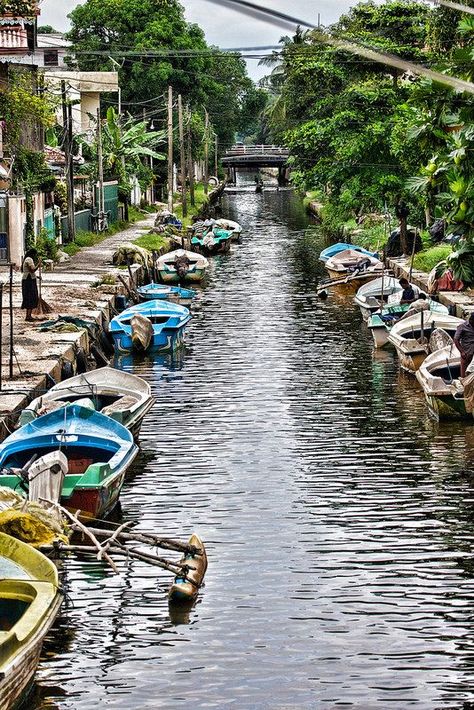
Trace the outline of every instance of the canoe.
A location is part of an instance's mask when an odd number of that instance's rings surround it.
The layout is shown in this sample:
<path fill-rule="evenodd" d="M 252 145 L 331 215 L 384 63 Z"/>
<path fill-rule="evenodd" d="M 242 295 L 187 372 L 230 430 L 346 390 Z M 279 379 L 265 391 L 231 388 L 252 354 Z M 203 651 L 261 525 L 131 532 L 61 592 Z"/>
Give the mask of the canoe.
<path fill-rule="evenodd" d="M 61 496 L 61 504 L 73 511 L 80 510 L 83 517 L 101 518 L 109 513 L 117 503 L 126 472 L 138 453 L 138 449 L 129 430 L 116 421 L 102 414 L 76 404 L 72 404 L 44 415 L 15 431 L 0 446 L 0 485 L 17 490 L 22 480 L 18 473 L 35 454 L 39 458 L 50 453 L 60 451 L 67 457 L 68 471 L 64 480 Z"/>
<path fill-rule="evenodd" d="M 367 324 L 373 338 L 375 347 L 379 348 L 383 347 L 389 342 L 388 337 L 392 326 L 409 310 L 410 304 L 395 304 L 393 305 L 388 305 L 380 311 L 369 316 Z M 447 316 L 449 313 L 447 307 L 431 299 L 427 299 L 430 307 L 430 312 Z"/>
<path fill-rule="evenodd" d="M 68 379 L 53 386 L 49 391 L 32 401 L 22 412 L 19 419 L 19 425 L 22 426 L 50 411 L 74 403 L 80 402 L 110 417 L 130 430 L 137 439 L 143 419 L 153 405 L 154 401 L 149 383 L 137 376 L 111 367 L 104 367 Z"/>
<path fill-rule="evenodd" d="M 463 320 L 453 316 L 427 311 L 413 315 L 393 325 L 388 335 L 388 341 L 396 348 L 401 368 L 413 374 L 417 371 L 430 352 L 429 338 L 435 329 L 442 329 L 452 337 Z"/>
<path fill-rule="evenodd" d="M 378 259 L 372 256 L 363 254 L 351 248 L 341 251 L 328 259 L 325 263 L 325 267 L 329 274 L 330 278 L 335 280 L 347 277 L 351 279 L 352 285 L 358 288 L 362 284 L 381 276 L 384 269 L 384 264 Z"/>
<path fill-rule="evenodd" d="M 222 218 L 215 221 L 215 224 L 219 227 L 230 232 L 231 232 L 231 239 L 238 239 L 243 231 L 241 226 L 238 222 L 228 219 Z"/>
<path fill-rule="evenodd" d="M 188 602 L 193 600 L 198 596 L 199 589 L 202 585 L 208 564 L 206 551 L 203 543 L 198 535 L 192 534 L 188 544 L 193 546 L 198 550 L 197 554 L 186 553 L 181 559 L 179 563 L 189 566 L 189 570 L 186 576 L 190 581 L 179 576 L 176 577 L 169 593 L 169 600 L 172 602 Z"/>
<path fill-rule="evenodd" d="M 113 319 L 110 324 L 110 332 L 113 338 L 116 348 L 120 352 L 130 352 L 134 346 L 132 339 L 132 322 L 135 316 L 139 315 L 149 320 L 152 326 L 153 334 L 150 346 L 155 352 L 170 352 L 182 344 L 184 340 L 184 330 L 191 317 L 189 310 L 183 306 L 165 301 L 155 300 L 157 301 L 148 301 L 134 306 L 124 311 Z"/>
<path fill-rule="evenodd" d="M 370 257 L 375 257 L 377 252 L 371 252 L 362 247 L 345 243 L 338 243 L 334 244 L 321 251 L 319 256 L 319 260 L 326 264 L 328 259 L 344 251 L 351 250 Z"/>
<path fill-rule="evenodd" d="M 135 313 L 130 321 L 132 348 L 139 352 L 145 352 L 148 350 L 152 343 L 154 332 L 152 321 L 147 317 L 139 313 Z"/>
<path fill-rule="evenodd" d="M 397 298 L 399 299 L 403 289 L 400 285 L 398 278 L 391 276 L 384 276 L 384 278 L 379 277 L 361 286 L 358 290 L 354 299 L 354 304 L 358 306 L 365 321 L 367 321 L 372 313 L 380 310 L 382 303 L 386 304 L 395 305 Z"/>
<path fill-rule="evenodd" d="M 169 286 L 161 284 L 151 283 L 137 289 L 139 296 L 142 301 L 157 300 L 184 301 L 191 301 L 196 295 L 196 291 L 192 289 L 188 289 L 177 286 Z"/>
<path fill-rule="evenodd" d="M 428 355 L 415 375 L 423 389 L 429 412 L 437 419 L 472 419 L 473 415 L 472 411 L 467 411 L 464 396 L 464 380 L 468 379 L 463 377 L 463 383 L 460 378 L 461 355 L 453 343 Z"/>
<path fill-rule="evenodd" d="M 202 281 L 204 277 L 209 264 L 208 260 L 201 254 L 187 250 L 179 249 L 168 253 L 158 258 L 156 265 L 160 279 L 165 283 L 198 282 Z M 183 259 L 185 256 L 189 264 L 180 275 L 177 270 L 177 259 Z"/>
<path fill-rule="evenodd" d="M 228 252 L 230 248 L 232 236 L 232 232 L 218 228 L 208 232 L 206 235 L 194 236 L 191 240 L 191 246 L 203 254 L 210 256 Z"/>
<path fill-rule="evenodd" d="M 7 710 L 19 706 L 24 699 L 32 682 L 39 662 L 43 641 L 58 614 L 63 598 L 59 590 L 58 574 L 55 565 L 41 553 L 29 545 L 0 532 L 0 710 Z"/>

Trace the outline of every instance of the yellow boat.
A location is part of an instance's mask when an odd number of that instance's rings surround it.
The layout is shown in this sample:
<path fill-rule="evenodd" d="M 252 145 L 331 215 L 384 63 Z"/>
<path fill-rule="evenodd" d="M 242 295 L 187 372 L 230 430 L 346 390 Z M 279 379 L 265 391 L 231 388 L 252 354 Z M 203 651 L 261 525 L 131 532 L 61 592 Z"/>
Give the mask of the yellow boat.
<path fill-rule="evenodd" d="M 198 535 L 193 534 L 190 539 L 188 544 L 196 550 L 196 555 L 189 552 L 185 553 L 180 561 L 181 565 L 185 565 L 189 568 L 186 577 L 177 576 L 169 592 L 169 600 L 172 602 L 191 602 L 198 596 L 199 589 L 202 585 L 208 565 L 206 551 L 203 543 Z"/>
<path fill-rule="evenodd" d="M 8 710 L 17 706 L 23 700 L 31 685 L 39 660 L 44 638 L 58 614 L 62 601 L 62 595 L 59 590 L 57 568 L 44 555 L 27 544 L 0 532 L 0 710 Z"/>

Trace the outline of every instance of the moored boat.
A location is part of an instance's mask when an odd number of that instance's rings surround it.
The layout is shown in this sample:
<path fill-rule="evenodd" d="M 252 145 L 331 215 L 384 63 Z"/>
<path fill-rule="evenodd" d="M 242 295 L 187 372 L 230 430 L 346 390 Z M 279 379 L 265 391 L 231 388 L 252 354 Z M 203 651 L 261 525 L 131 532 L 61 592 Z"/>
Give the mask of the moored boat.
<path fill-rule="evenodd" d="M 369 251 L 364 248 L 359 246 L 346 243 L 338 242 L 338 243 L 331 245 L 320 252 L 319 260 L 325 263 L 331 258 L 344 251 L 350 250 L 358 252 L 360 254 L 371 257 L 376 257 L 376 252 Z"/>
<path fill-rule="evenodd" d="M 401 368 L 413 374 L 417 371 L 430 352 L 430 345 L 429 340 L 432 333 L 435 329 L 441 329 L 453 338 L 457 328 L 463 321 L 456 317 L 428 311 L 422 311 L 395 323 L 388 334 L 388 341 L 396 348 Z"/>
<path fill-rule="evenodd" d="M 44 639 L 59 612 L 63 597 L 59 590 L 58 573 L 53 563 L 33 547 L 3 533 L 0 534 L 0 710 L 9 710 L 20 705 L 25 698 L 36 672 Z"/>
<path fill-rule="evenodd" d="M 384 264 L 377 258 L 361 254 L 358 252 L 351 249 L 340 252 L 326 261 L 325 266 L 331 279 L 334 283 L 331 285 L 337 285 L 351 291 L 356 292 L 361 285 L 382 276 L 382 274 L 389 276 L 390 272 L 384 270 Z"/>
<path fill-rule="evenodd" d="M 68 379 L 53 386 L 49 391 L 32 401 L 22 412 L 19 419 L 19 425 L 22 426 L 51 411 L 78 402 L 110 417 L 124 426 L 131 431 L 135 438 L 138 436 L 143 419 L 153 405 L 154 400 L 151 394 L 151 388 L 148 382 L 138 376 L 110 367 L 104 367 Z"/>
<path fill-rule="evenodd" d="M 193 534 L 189 541 L 189 545 L 195 548 L 195 553 L 188 552 L 181 558 L 180 563 L 188 568 L 186 575 L 176 577 L 169 593 L 169 598 L 171 602 L 188 602 L 193 600 L 198 596 L 199 589 L 202 585 L 208 564 L 206 551 L 203 543 L 198 535 Z"/>
<path fill-rule="evenodd" d="M 192 247 L 198 250 L 203 254 L 210 256 L 222 253 L 225 253 L 229 251 L 233 232 L 231 231 L 215 227 L 205 234 L 192 237 L 191 242 Z"/>
<path fill-rule="evenodd" d="M 165 301 L 148 301 L 128 308 L 113 319 L 110 324 L 110 331 L 116 347 L 119 352 L 130 352 L 134 346 L 132 338 L 132 322 L 136 314 L 146 319 L 151 323 L 153 334 L 151 340 L 150 347 L 159 352 L 167 352 L 173 350 L 183 343 L 185 327 L 191 318 L 189 310 L 183 306 Z"/>
<path fill-rule="evenodd" d="M 162 284 L 152 283 L 139 287 L 137 290 L 141 300 L 145 301 L 156 300 L 185 301 L 191 301 L 196 295 L 196 291 L 192 289 L 188 289 L 177 286 L 170 286 Z"/>
<path fill-rule="evenodd" d="M 109 513 L 117 503 L 126 472 L 138 453 L 138 449 L 129 430 L 116 421 L 87 407 L 72 404 L 44 415 L 15 431 L 0 446 L 0 485 L 16 490 L 21 487 L 26 490 L 28 485 L 28 468 L 31 461 L 57 451 L 66 455 L 68 470 L 65 476 L 61 494 L 61 503 L 73 511 L 80 510 L 83 517 L 100 518 Z"/>
<path fill-rule="evenodd" d="M 386 304 L 395 305 L 397 295 L 401 294 L 403 290 L 399 283 L 399 279 L 393 276 L 379 277 L 361 286 L 358 290 L 354 298 L 354 304 L 358 306 L 365 321 L 367 321 L 371 314 L 379 310 Z"/>
<path fill-rule="evenodd" d="M 373 337 L 375 348 L 383 348 L 388 342 L 388 337 L 392 326 L 410 309 L 410 304 L 395 304 L 393 305 L 388 305 L 379 311 L 374 313 L 368 317 L 367 325 Z M 447 307 L 431 299 L 427 299 L 429 306 L 430 312 L 447 316 L 449 313 Z"/>
<path fill-rule="evenodd" d="M 228 219 L 222 218 L 215 221 L 215 225 L 231 233 L 231 239 L 238 239 L 241 235 L 242 231 L 242 226 L 238 222 Z"/>
<path fill-rule="evenodd" d="M 199 282 L 203 280 L 209 264 L 208 260 L 201 254 L 192 251 L 179 249 L 165 254 L 157 259 L 156 266 L 160 279 L 165 283 Z"/>
<path fill-rule="evenodd" d="M 438 419 L 472 419 L 473 413 L 471 403 L 466 406 L 464 382 L 469 378 L 460 379 L 461 365 L 461 356 L 456 347 L 452 343 L 427 356 L 417 372 L 416 376 L 423 390 L 430 413 Z"/>

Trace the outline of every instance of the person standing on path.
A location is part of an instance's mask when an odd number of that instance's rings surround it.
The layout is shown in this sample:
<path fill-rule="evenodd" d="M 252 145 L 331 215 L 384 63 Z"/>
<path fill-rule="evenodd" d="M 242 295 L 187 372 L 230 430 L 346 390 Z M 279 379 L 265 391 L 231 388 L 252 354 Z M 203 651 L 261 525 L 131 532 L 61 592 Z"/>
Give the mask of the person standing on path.
<path fill-rule="evenodd" d="M 454 343 L 461 355 L 461 369 L 460 376 L 464 378 L 467 369 L 474 357 L 474 313 L 472 313 L 468 320 L 459 325 L 454 336 Z"/>
<path fill-rule="evenodd" d="M 37 283 L 37 277 L 36 273 L 41 265 L 41 260 L 36 249 L 32 248 L 27 251 L 22 263 L 22 309 L 26 310 L 26 321 L 32 321 L 36 320 L 32 316 L 32 311 L 38 307 L 39 299 Z"/>

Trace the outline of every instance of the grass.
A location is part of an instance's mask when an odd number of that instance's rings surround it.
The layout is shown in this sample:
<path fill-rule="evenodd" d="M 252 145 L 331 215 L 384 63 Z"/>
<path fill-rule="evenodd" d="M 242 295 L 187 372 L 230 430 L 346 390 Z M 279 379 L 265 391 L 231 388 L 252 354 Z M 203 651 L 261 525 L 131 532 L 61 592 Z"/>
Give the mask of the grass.
<path fill-rule="evenodd" d="M 187 217 L 183 219 L 182 214 L 182 204 L 177 202 L 174 212 L 178 218 L 183 222 L 183 227 L 185 228 L 191 224 L 191 220 L 193 215 L 197 214 L 206 202 L 208 198 L 204 193 L 204 185 L 198 182 L 195 186 L 195 205 L 193 208 L 190 204 L 190 199 L 188 193 L 188 200 L 187 204 L 188 208 L 188 213 Z"/>
<path fill-rule="evenodd" d="M 451 245 L 438 245 L 417 253 L 414 258 L 414 268 L 421 271 L 428 273 L 435 267 L 437 263 L 445 259 L 452 251 Z"/>
<path fill-rule="evenodd" d="M 155 234 L 150 233 L 141 236 L 135 239 L 133 243 L 142 248 L 146 249 L 151 252 L 154 251 L 159 251 L 163 247 L 167 245 L 168 239 L 165 235 Z"/>

